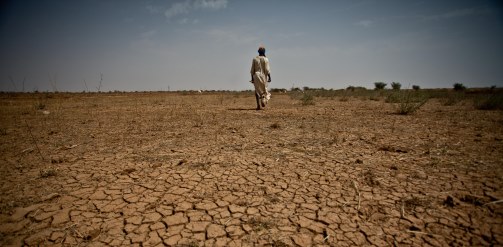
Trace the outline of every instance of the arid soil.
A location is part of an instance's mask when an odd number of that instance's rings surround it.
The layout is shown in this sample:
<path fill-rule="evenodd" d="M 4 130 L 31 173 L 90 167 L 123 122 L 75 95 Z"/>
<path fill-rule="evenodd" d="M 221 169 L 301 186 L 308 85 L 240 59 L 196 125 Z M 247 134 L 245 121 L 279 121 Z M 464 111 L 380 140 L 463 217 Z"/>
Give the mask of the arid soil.
<path fill-rule="evenodd" d="M 315 105 L 304 106 L 286 94 L 274 94 L 266 111 L 255 111 L 255 100 L 252 93 L 189 94 L 165 93 L 131 93 L 127 94 L 38 94 L 0 95 L 0 245 L 129 246 L 353 246 L 357 245 L 396 246 L 503 246 L 503 111 L 477 111 L 467 100 L 448 107 L 433 98 L 413 115 L 397 115 L 393 104 L 360 98 L 342 101 L 337 98 L 315 98 Z"/>

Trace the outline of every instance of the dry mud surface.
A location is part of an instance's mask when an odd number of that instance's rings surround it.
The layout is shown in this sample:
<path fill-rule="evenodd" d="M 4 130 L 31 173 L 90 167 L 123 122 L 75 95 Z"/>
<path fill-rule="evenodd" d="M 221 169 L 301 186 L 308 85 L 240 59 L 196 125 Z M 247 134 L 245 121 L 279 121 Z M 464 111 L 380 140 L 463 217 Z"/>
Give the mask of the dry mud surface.
<path fill-rule="evenodd" d="M 501 111 L 476 111 L 469 101 L 446 107 L 437 100 L 431 100 L 413 115 L 396 115 L 392 104 L 355 98 L 346 101 L 316 98 L 316 105 L 306 106 L 284 94 L 274 94 L 267 110 L 254 111 L 255 98 L 250 94 L 211 94 L 185 95 L 172 93 L 103 94 L 1 95 L 0 100 L 0 211 L 0 245 L 113 246 L 341 246 L 369 245 L 384 246 L 480 246 L 503 245 L 503 161 L 503 115 Z"/>

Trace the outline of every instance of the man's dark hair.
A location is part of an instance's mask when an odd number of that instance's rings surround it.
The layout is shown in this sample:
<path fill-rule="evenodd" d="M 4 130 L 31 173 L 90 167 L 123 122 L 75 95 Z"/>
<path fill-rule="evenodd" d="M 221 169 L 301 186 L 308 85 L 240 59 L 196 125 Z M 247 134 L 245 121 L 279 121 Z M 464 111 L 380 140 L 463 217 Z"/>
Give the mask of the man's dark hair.
<path fill-rule="evenodd" d="M 265 56 L 265 51 L 266 51 L 264 47 L 259 47 L 258 51 L 259 55 L 264 56 Z"/>

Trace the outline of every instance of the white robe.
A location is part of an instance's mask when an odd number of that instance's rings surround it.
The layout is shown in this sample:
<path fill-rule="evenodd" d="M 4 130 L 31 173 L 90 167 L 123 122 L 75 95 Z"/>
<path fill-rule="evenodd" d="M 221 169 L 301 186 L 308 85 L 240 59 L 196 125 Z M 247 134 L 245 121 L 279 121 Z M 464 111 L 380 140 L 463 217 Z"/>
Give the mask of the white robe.
<path fill-rule="evenodd" d="M 255 88 L 255 93 L 258 94 L 261 99 L 265 99 L 265 104 L 270 98 L 270 94 L 268 91 L 268 86 L 267 77 L 270 73 L 270 69 L 269 62 L 268 58 L 264 56 L 258 56 L 253 59 L 250 73 L 251 73 L 253 79 L 253 83 Z"/>

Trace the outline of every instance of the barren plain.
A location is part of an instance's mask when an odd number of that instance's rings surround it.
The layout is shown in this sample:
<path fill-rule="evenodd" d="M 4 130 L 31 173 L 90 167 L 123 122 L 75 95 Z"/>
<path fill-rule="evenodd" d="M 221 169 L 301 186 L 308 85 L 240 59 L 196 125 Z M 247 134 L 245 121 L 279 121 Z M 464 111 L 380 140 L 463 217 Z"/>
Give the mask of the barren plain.
<path fill-rule="evenodd" d="M 266 110 L 256 112 L 252 93 L 219 93 L 187 94 L 178 93 L 40 94 L 1 94 L 0 102 L 0 246 L 11 246 L 323 246 L 503 246 L 503 114 L 501 110 L 489 111 L 478 110 L 464 100 L 450 107 L 433 98 L 412 115 L 396 115 L 393 104 L 353 97 L 343 101 L 333 98 L 315 98 L 315 105 L 306 106 L 285 94 L 274 94 Z"/>

